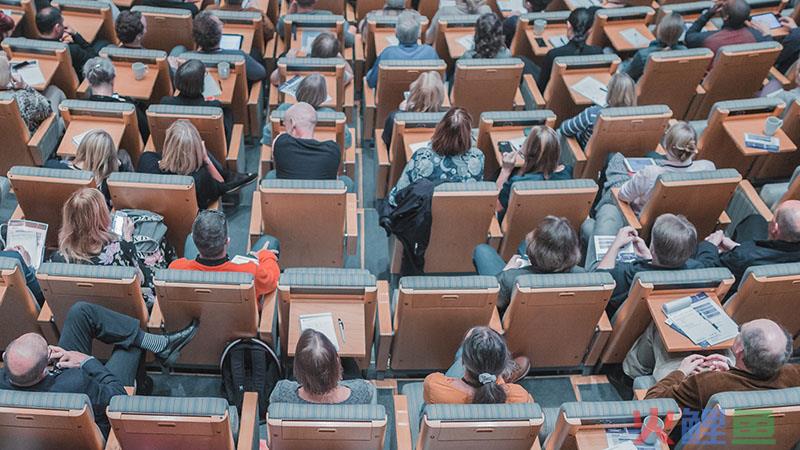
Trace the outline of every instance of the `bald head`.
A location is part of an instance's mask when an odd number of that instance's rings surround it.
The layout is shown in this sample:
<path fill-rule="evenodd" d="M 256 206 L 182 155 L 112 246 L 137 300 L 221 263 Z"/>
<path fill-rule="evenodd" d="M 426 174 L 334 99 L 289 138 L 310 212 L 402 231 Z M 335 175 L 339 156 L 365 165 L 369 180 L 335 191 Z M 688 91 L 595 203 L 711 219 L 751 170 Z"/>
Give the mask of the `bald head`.
<path fill-rule="evenodd" d="M 791 242 L 800 242 L 800 201 L 796 200 L 789 200 L 782 203 L 776 208 L 770 231 L 771 238 Z"/>
<path fill-rule="evenodd" d="M 317 115 L 316 111 L 310 104 L 303 102 L 299 102 L 289 108 L 286 112 L 284 121 L 287 132 L 294 137 L 308 139 L 313 138 L 313 136 L 317 120 Z"/>
<path fill-rule="evenodd" d="M 44 376 L 48 361 L 48 356 L 49 352 L 47 343 L 41 335 L 34 333 L 28 333 L 11 342 L 6 349 L 4 355 L 5 367 L 9 375 L 10 381 L 15 385 L 24 387 L 33 385 L 40 381 Z"/>
<path fill-rule="evenodd" d="M 787 361 L 792 351 L 792 341 L 787 332 L 772 320 L 764 319 L 758 319 L 741 325 L 740 340 L 741 345 L 737 349 L 737 356 L 749 372 L 761 379 L 767 379 L 776 375 Z"/>

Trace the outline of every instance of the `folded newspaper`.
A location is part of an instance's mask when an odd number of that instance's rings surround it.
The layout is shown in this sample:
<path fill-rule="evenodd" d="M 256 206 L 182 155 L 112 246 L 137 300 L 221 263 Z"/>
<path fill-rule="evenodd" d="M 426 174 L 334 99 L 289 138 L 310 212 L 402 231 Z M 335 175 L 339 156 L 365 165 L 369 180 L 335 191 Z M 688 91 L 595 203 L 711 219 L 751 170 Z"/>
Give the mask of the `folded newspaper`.
<path fill-rule="evenodd" d="M 37 270 L 43 261 L 48 224 L 34 221 L 18 219 L 13 219 L 8 221 L 7 236 L 7 248 L 21 247 L 27 252 L 30 257 L 30 266 Z"/>

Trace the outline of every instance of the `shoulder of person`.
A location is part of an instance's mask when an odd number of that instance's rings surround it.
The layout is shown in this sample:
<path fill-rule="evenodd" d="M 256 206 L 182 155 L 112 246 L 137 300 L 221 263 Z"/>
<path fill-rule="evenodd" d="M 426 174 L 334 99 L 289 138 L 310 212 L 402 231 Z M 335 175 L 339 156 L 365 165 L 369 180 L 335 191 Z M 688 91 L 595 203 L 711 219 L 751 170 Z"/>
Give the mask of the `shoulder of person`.
<path fill-rule="evenodd" d="M 485 157 L 484 153 L 476 147 L 472 147 L 468 150 L 467 154 L 468 156 L 477 158 L 482 159 L 486 158 Z"/>
<path fill-rule="evenodd" d="M 504 388 L 506 392 L 507 399 L 506 403 L 527 403 L 532 401 L 532 398 L 528 391 L 524 389 L 521 385 L 515 384 L 503 384 Z"/>

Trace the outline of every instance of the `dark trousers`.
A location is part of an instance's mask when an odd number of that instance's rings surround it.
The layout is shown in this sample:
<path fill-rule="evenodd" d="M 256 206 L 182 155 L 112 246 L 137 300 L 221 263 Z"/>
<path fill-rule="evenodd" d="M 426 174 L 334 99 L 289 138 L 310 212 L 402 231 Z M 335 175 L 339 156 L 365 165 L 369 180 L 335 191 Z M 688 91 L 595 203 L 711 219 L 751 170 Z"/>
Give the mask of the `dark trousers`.
<path fill-rule="evenodd" d="M 764 240 L 768 239 L 768 222 L 759 214 L 753 214 L 748 216 L 737 225 L 731 237 L 734 241 L 739 242 L 754 240 Z"/>
<path fill-rule="evenodd" d="M 110 310 L 101 306 L 85 302 L 78 302 L 69 309 L 59 340 L 59 346 L 66 350 L 92 355 L 92 344 L 94 339 L 115 346 L 112 355 L 104 366 L 126 386 L 132 386 L 138 370 L 143 354 L 141 349 L 133 345 L 140 328 L 140 322 L 132 317 Z"/>

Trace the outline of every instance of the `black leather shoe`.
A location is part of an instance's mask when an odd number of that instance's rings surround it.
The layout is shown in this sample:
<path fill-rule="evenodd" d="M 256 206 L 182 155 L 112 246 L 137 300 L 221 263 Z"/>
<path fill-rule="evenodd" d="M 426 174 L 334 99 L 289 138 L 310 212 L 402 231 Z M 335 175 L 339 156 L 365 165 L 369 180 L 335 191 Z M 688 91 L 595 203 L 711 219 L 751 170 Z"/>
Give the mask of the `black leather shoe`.
<path fill-rule="evenodd" d="M 189 326 L 177 332 L 166 335 L 168 341 L 165 349 L 155 354 L 155 356 L 164 367 L 172 367 L 176 362 L 180 356 L 180 352 L 191 340 L 196 334 L 199 327 L 199 321 L 195 318 Z"/>
<path fill-rule="evenodd" d="M 229 179 L 223 184 L 224 194 L 231 194 L 239 191 L 242 187 L 247 185 L 253 182 L 257 179 L 258 175 L 254 173 L 241 173 L 235 172 L 230 175 Z"/>

